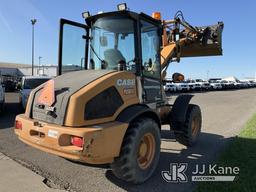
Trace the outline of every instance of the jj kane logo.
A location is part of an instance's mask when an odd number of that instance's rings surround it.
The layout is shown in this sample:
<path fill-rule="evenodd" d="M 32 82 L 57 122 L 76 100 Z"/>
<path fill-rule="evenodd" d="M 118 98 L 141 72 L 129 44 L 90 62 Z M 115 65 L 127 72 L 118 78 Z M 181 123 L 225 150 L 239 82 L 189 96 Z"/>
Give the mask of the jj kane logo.
<path fill-rule="evenodd" d="M 168 182 L 172 182 L 176 183 L 179 182 L 184 183 L 188 181 L 187 177 L 185 173 L 185 172 L 187 169 L 188 164 L 186 163 L 181 163 L 179 164 L 175 163 L 171 163 L 170 166 L 170 171 L 162 171 L 162 176 L 164 180 Z"/>
<path fill-rule="evenodd" d="M 191 181 L 197 181 L 195 182 L 202 181 L 234 181 L 236 177 L 239 173 L 239 167 L 225 167 L 219 166 L 216 164 L 212 165 L 210 164 L 208 165 L 204 164 L 200 165 L 196 164 L 195 167 L 189 175 L 191 175 Z M 170 166 L 170 170 L 166 171 L 162 171 L 162 175 L 163 179 L 167 182 L 178 183 L 183 183 L 188 182 L 188 175 L 187 171 L 188 165 L 187 163 L 181 163 L 179 164 L 175 163 L 171 163 Z"/>

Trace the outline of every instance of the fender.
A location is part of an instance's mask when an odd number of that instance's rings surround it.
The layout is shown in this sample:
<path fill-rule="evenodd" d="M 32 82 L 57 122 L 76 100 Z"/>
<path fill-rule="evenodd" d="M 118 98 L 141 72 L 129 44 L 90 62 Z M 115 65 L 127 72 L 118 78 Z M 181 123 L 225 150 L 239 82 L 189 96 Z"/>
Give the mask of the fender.
<path fill-rule="evenodd" d="M 180 95 L 175 101 L 170 114 L 170 122 L 173 122 L 184 123 L 186 119 L 186 114 L 190 101 L 194 95 Z"/>
<path fill-rule="evenodd" d="M 148 107 L 144 105 L 132 105 L 122 111 L 118 116 L 116 120 L 120 122 L 129 123 L 135 119 L 136 118 L 142 115 L 145 115 L 150 117 L 156 121 L 160 129 L 161 127 L 161 121 L 157 113 Z"/>

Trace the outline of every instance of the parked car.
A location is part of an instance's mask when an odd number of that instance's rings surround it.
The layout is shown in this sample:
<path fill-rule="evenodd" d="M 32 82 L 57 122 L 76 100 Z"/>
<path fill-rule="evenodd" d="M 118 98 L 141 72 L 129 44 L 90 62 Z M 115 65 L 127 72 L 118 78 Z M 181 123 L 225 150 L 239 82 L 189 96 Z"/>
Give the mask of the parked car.
<path fill-rule="evenodd" d="M 183 82 L 175 83 L 174 83 L 176 87 L 177 91 L 184 92 L 191 90 L 190 89 L 190 88 L 188 84 L 188 82 L 187 84 L 184 80 Z"/>
<path fill-rule="evenodd" d="M 3 112 L 4 111 L 5 99 L 5 89 L 3 85 L 1 83 L 0 85 L 0 112 Z"/>
<path fill-rule="evenodd" d="M 176 92 L 177 90 L 177 88 L 175 84 L 173 83 L 169 83 L 164 86 L 164 90 L 167 92 Z"/>
<path fill-rule="evenodd" d="M 196 83 L 200 84 L 201 88 L 201 90 L 209 90 L 210 88 L 210 83 L 207 81 L 205 81 L 201 79 L 196 79 L 196 81 L 195 79 Z"/>
<path fill-rule="evenodd" d="M 227 81 L 223 80 L 217 80 L 217 82 L 221 84 L 223 90 L 229 89 L 228 88 L 228 86 Z"/>
<path fill-rule="evenodd" d="M 240 81 L 232 81 L 233 85 L 234 83 L 234 88 L 238 89 L 242 88 L 243 85 L 242 84 Z"/>
<path fill-rule="evenodd" d="M 210 85 L 210 89 L 213 90 L 221 90 L 222 88 L 222 87 L 221 83 L 215 80 L 211 80 L 209 81 Z"/>
<path fill-rule="evenodd" d="M 250 81 L 250 82 L 252 86 L 252 87 L 256 87 L 256 82 L 254 81 Z"/>
<path fill-rule="evenodd" d="M 249 84 L 245 81 L 240 81 L 242 86 L 242 88 L 249 88 Z"/>
<path fill-rule="evenodd" d="M 42 84 L 51 79 L 50 77 L 40 76 L 41 77 L 30 76 L 26 76 L 22 78 L 20 90 L 20 103 L 23 109 L 25 109 L 27 104 L 27 101 L 31 91 L 35 88 Z"/>
<path fill-rule="evenodd" d="M 197 90 L 201 90 L 201 85 L 194 80 L 187 80 L 186 82 L 189 86 L 190 90 L 194 91 Z"/>
<path fill-rule="evenodd" d="M 235 89 L 236 87 L 235 88 L 235 83 L 232 81 L 228 81 L 228 85 L 229 89 Z"/>
<path fill-rule="evenodd" d="M 253 81 L 247 80 L 249 81 L 245 81 L 248 85 L 249 89 L 250 88 L 256 87 L 254 86 L 256 85 L 254 81 Z"/>

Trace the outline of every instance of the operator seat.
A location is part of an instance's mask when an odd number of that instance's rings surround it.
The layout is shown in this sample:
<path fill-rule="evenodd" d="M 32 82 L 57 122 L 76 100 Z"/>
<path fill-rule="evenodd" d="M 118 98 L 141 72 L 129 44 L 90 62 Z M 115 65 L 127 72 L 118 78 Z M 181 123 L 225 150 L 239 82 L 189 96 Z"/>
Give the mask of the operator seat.
<path fill-rule="evenodd" d="M 117 49 L 107 49 L 104 53 L 105 60 L 108 65 L 107 69 L 117 70 L 117 66 L 120 61 L 125 61 L 125 59 L 121 52 Z"/>

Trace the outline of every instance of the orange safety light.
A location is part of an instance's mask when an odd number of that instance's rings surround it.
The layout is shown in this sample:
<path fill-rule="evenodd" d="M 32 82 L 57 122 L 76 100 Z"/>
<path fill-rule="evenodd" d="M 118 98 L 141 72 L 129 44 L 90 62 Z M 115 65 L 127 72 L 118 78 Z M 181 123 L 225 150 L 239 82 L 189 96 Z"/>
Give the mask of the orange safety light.
<path fill-rule="evenodd" d="M 161 20 L 161 13 L 159 12 L 153 12 L 152 15 L 153 18 L 157 20 Z"/>

